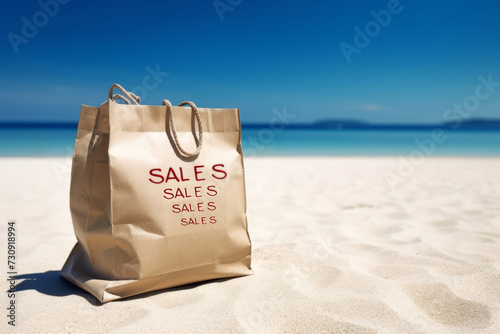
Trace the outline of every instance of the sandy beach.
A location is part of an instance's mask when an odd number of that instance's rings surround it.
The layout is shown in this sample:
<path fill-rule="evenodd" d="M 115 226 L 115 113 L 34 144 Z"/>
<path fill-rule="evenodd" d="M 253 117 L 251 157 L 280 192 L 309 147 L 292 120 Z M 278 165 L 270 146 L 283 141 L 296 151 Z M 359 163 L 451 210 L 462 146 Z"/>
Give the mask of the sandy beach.
<path fill-rule="evenodd" d="M 500 329 L 500 158 L 427 158 L 405 169 L 400 158 L 328 157 L 320 158 L 274 157 L 245 159 L 249 230 L 253 245 L 252 266 L 256 275 L 238 278 L 218 280 L 159 291 L 101 305 L 94 297 L 59 277 L 59 272 L 75 241 L 69 210 L 70 158 L 0 158 L 0 247 L 4 261 L 1 267 L 2 310 L 0 332 L 7 333 L 14 329 L 8 325 L 7 234 L 7 220 L 16 219 L 17 236 L 16 333 L 368 333 L 498 333 Z"/>

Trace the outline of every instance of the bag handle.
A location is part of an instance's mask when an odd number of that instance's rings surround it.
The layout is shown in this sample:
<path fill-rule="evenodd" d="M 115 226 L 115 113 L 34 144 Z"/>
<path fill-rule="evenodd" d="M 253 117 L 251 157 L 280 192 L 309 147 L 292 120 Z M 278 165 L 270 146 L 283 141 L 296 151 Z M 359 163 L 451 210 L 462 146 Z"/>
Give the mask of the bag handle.
<path fill-rule="evenodd" d="M 132 93 L 127 91 L 120 85 L 116 83 L 114 83 L 110 88 L 108 95 L 108 99 L 115 101 L 115 99 L 119 99 L 123 100 L 126 104 L 131 104 L 131 102 L 137 105 L 139 105 L 140 101 L 140 97 Z M 123 96 L 119 94 L 114 94 L 113 96 L 113 91 L 115 88 L 119 89 L 125 96 Z"/>
<path fill-rule="evenodd" d="M 189 152 L 182 148 L 179 142 L 175 125 L 174 118 L 173 109 L 172 105 L 169 100 L 164 100 L 162 104 L 167 106 L 167 110 L 170 114 L 169 126 L 176 146 L 180 153 L 188 157 L 192 157 L 197 155 L 200 153 L 203 142 L 203 132 L 200 114 L 196 106 L 193 102 L 187 101 L 182 102 L 177 106 L 189 105 L 195 114 L 197 120 L 198 126 L 198 143 L 195 152 Z M 115 99 L 119 99 L 123 100 L 127 105 L 133 103 L 138 106 L 140 102 L 140 97 L 132 93 L 125 90 L 120 84 L 114 83 L 110 88 L 108 95 L 108 99 L 115 101 Z M 118 94 L 113 94 L 113 89 L 119 89 L 125 96 Z"/>
<path fill-rule="evenodd" d="M 178 149 L 184 156 L 191 157 L 198 155 L 200 153 L 203 142 L 203 132 L 200 114 L 196 106 L 193 102 L 187 101 L 182 102 L 177 106 L 190 105 L 191 109 L 195 114 L 197 120 L 198 126 L 198 142 L 195 152 L 189 152 L 182 148 L 179 142 L 175 125 L 174 118 L 173 109 L 172 105 L 169 100 L 163 100 L 162 105 L 167 105 L 167 110 L 170 114 L 169 124 L 173 139 Z"/>

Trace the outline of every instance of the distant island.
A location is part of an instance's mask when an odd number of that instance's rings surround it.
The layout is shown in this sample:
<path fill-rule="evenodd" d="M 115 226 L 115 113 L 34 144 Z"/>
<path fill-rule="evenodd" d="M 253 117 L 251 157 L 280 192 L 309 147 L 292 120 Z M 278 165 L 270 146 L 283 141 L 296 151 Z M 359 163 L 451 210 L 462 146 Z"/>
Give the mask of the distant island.
<path fill-rule="evenodd" d="M 420 124 L 398 123 L 371 123 L 362 121 L 352 120 L 328 119 L 320 120 L 310 123 L 293 123 L 286 125 L 286 129 L 331 130 L 430 130 L 438 128 L 449 130 L 479 130 L 500 131 L 500 119 L 483 119 L 477 118 L 475 119 L 461 120 L 461 122 L 446 122 L 435 124 Z M 241 128 L 253 129 L 269 127 L 269 124 L 261 123 L 243 123 Z"/>
<path fill-rule="evenodd" d="M 290 123 L 285 126 L 286 129 L 325 130 L 424 130 L 430 130 L 438 128 L 446 130 L 457 130 L 455 131 L 465 130 L 500 131 L 500 119 L 490 119 L 477 118 L 473 119 L 461 120 L 461 122 L 445 122 L 438 124 L 421 124 L 399 123 L 372 123 L 361 121 L 345 119 L 326 119 L 308 123 Z M 27 122 L 18 121 L 14 122 L 0 122 L 0 128 L 67 128 L 65 129 L 77 128 L 77 122 Z M 242 123 L 242 129 L 261 129 L 270 127 L 270 123 Z"/>

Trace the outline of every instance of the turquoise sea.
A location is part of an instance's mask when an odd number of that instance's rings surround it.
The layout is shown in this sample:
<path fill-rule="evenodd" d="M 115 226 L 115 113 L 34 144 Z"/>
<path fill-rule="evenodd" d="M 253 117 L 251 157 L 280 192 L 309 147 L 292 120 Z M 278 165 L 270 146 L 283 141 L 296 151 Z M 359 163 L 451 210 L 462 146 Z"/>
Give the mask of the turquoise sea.
<path fill-rule="evenodd" d="M 268 128 L 257 128 L 253 127 L 242 129 L 242 143 L 245 156 L 402 156 L 406 156 L 415 151 L 421 151 L 424 155 L 441 156 L 500 156 L 500 130 L 444 130 L 445 138 L 439 142 L 434 141 L 432 135 L 432 129 L 426 130 L 379 130 L 348 130 L 322 129 L 318 130 L 304 129 L 294 129 L 272 130 Z M 32 156 L 36 157 L 59 156 L 71 156 L 76 133 L 76 127 L 63 127 L 29 126 L 31 127 L 6 127 L 0 128 L 0 156 L 7 157 Z"/>

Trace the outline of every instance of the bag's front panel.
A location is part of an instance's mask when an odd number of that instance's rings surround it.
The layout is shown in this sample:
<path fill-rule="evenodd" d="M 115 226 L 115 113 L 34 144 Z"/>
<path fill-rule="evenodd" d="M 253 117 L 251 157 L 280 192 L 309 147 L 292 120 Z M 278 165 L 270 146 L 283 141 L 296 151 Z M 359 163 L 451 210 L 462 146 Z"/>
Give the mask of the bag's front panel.
<path fill-rule="evenodd" d="M 167 125 L 166 109 L 162 107 L 142 106 L 127 106 L 110 103 L 110 124 L 109 161 L 110 171 L 112 226 L 114 238 L 119 240 L 118 247 L 123 247 L 122 255 L 117 253 L 116 274 L 118 279 L 143 278 L 186 271 L 188 275 L 183 278 L 184 283 L 216 277 L 214 269 L 225 276 L 250 274 L 250 242 L 246 228 L 244 182 L 241 152 L 238 148 L 240 139 L 238 111 L 234 109 L 200 109 L 203 127 L 203 145 L 200 154 L 194 159 L 180 158 L 175 149 Z M 186 150 L 193 150 L 195 146 L 192 131 L 192 116 L 189 108 L 174 108 L 178 139 Z M 230 272 L 225 272 L 224 265 L 231 266 Z M 241 266 L 235 271 L 234 264 L 239 262 Z"/>

